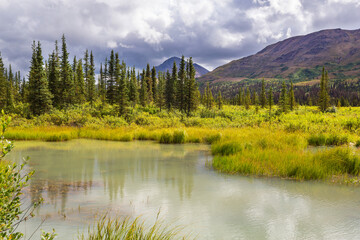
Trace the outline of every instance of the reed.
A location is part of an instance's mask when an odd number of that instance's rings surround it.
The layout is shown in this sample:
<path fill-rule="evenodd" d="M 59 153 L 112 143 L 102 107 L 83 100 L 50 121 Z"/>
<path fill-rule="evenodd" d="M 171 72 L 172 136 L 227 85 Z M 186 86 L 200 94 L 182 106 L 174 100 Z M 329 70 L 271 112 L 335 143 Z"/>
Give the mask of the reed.
<path fill-rule="evenodd" d="M 107 216 L 103 216 L 93 227 L 89 227 L 87 234 L 82 234 L 77 238 L 80 240 L 152 240 L 187 239 L 191 238 L 188 236 L 182 236 L 183 227 L 165 225 L 164 222 L 157 219 L 153 225 L 148 227 L 145 221 L 141 220 L 139 217 L 132 220 L 128 217 L 124 218 L 118 218 L 112 219 Z"/>

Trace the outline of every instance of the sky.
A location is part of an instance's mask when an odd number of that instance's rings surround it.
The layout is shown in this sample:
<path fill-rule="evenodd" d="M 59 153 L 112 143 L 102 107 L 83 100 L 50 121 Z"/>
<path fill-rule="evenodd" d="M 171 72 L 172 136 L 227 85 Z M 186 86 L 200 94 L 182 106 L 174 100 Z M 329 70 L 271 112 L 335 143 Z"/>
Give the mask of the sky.
<path fill-rule="evenodd" d="M 105 58 L 110 55 L 111 48 L 115 50 L 128 65 L 141 69 L 148 63 L 156 65 L 173 56 L 193 57 L 194 61 L 211 70 L 230 61 L 254 54 L 268 45 L 289 37 L 306 34 L 324 29 L 340 28 L 353 30 L 360 28 L 360 0 L 355 0 L 0 0 L 0 51 L 5 65 L 12 64 L 13 69 L 28 73 L 32 40 L 41 41 L 45 60 L 53 50 L 55 40 L 61 41 L 61 34 L 65 34 L 70 55 L 82 58 L 86 49 L 93 50 L 98 70 L 100 62 L 104 62 Z"/>

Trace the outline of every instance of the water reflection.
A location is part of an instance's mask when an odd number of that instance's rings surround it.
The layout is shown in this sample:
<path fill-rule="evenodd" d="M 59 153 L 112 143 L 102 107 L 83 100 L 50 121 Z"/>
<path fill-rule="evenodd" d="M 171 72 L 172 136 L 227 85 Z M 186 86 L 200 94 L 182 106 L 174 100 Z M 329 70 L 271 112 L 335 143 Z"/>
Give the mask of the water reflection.
<path fill-rule="evenodd" d="M 164 188 L 177 188 L 178 196 L 181 200 L 185 198 L 190 198 L 194 184 L 193 176 L 196 170 L 196 164 L 200 154 L 205 156 L 206 152 L 199 152 L 197 147 L 189 145 L 160 145 L 149 142 L 133 142 L 129 143 L 113 142 L 102 142 L 86 140 L 79 140 L 69 142 L 55 143 L 21 142 L 20 146 L 12 155 L 13 159 L 19 160 L 26 156 L 31 156 L 29 163 L 30 169 L 36 169 L 36 173 L 30 184 L 29 193 L 33 202 L 41 198 L 48 200 L 56 209 L 60 206 L 60 212 L 64 215 L 67 204 L 69 194 L 75 194 L 80 192 L 86 196 L 94 185 L 103 189 L 103 194 L 107 194 L 111 203 L 124 197 L 125 192 L 137 189 L 139 184 L 151 185 L 157 182 L 163 183 Z"/>
<path fill-rule="evenodd" d="M 54 143 L 23 142 L 16 144 L 17 148 L 11 155 L 13 159 L 19 159 L 23 156 L 31 156 L 30 167 L 36 169 L 36 174 L 28 189 L 29 194 L 33 200 L 44 197 L 46 201 L 37 214 L 49 217 L 48 228 L 56 227 L 60 239 L 72 239 L 78 230 L 92 222 L 94 215 L 107 210 L 119 215 L 145 216 L 149 221 L 153 220 L 159 210 L 170 222 L 174 219 L 187 226 L 201 239 L 357 239 L 360 235 L 360 188 L 327 184 L 318 182 L 296 182 L 278 179 L 255 178 L 220 174 L 204 166 L 206 161 L 212 159 L 208 152 L 208 146 L 196 145 L 161 145 L 149 142 L 132 142 L 128 143 L 82 140 L 70 141 L 72 142 Z M 32 229 L 36 228 L 36 217 L 33 222 L 28 223 Z"/>

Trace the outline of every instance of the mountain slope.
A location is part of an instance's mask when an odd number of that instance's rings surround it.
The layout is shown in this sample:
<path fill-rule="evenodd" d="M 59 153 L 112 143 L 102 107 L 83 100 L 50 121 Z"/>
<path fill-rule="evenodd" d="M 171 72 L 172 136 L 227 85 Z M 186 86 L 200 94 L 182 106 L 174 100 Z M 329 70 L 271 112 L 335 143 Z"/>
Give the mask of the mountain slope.
<path fill-rule="evenodd" d="M 155 67 L 157 71 L 166 72 L 168 69 L 171 73 L 174 61 L 176 62 L 178 69 L 180 64 L 181 59 L 177 57 L 171 57 L 158 66 Z M 194 63 L 194 65 L 196 72 L 195 76 L 196 78 L 200 77 L 205 74 L 209 72 L 208 70 L 198 64 Z"/>
<path fill-rule="evenodd" d="M 329 72 L 331 77 L 340 78 L 346 78 L 360 76 L 360 29 L 354 30 L 330 29 L 332 30 L 324 30 L 306 35 L 293 37 L 268 46 L 256 54 L 237 60 L 231 62 L 217 68 L 213 71 L 201 77 L 199 81 L 231 81 L 241 80 L 241 78 L 288 78 L 297 80 L 310 80 L 320 75 L 321 67 L 324 65 Z"/>

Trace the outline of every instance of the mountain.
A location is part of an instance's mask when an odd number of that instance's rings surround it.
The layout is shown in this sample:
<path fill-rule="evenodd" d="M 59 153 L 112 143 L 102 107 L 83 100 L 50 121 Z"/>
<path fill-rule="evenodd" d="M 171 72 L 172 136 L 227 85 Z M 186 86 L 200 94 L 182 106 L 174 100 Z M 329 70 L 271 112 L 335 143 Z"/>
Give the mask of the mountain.
<path fill-rule="evenodd" d="M 291 79 L 296 81 L 311 80 L 321 75 L 321 69 L 324 65 L 329 72 L 329 76 L 333 78 L 342 79 L 360 77 L 360 29 L 354 30 L 330 29 L 332 30 L 324 30 L 306 35 L 293 37 L 287 39 L 268 46 L 256 54 L 236 60 L 219 67 L 200 78 L 199 82 L 212 81 L 220 82 L 225 81 L 237 82 L 247 78 L 253 79 L 256 78 L 280 78 Z"/>
<path fill-rule="evenodd" d="M 173 65 L 174 61 L 176 62 L 178 69 L 180 64 L 181 58 L 175 57 L 171 57 L 158 66 L 155 67 L 157 71 L 166 72 L 168 69 L 170 73 L 172 70 Z M 195 76 L 196 78 L 200 77 L 205 74 L 209 72 L 208 70 L 198 64 L 194 63 L 194 65 L 196 72 Z"/>

